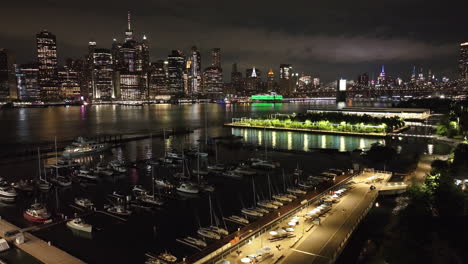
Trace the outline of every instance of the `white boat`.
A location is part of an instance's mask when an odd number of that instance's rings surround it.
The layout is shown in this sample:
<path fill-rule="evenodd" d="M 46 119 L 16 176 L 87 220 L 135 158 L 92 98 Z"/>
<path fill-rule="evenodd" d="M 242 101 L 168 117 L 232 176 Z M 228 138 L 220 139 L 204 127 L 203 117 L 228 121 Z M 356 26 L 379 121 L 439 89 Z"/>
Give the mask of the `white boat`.
<path fill-rule="evenodd" d="M 230 178 L 239 179 L 243 178 L 243 175 L 237 173 L 233 171 L 226 171 L 221 174 L 223 177 L 227 177 Z"/>
<path fill-rule="evenodd" d="M 204 238 L 215 239 L 215 240 L 219 240 L 221 237 L 220 235 L 212 231 L 208 228 L 204 228 L 202 227 L 198 229 L 197 232 L 198 235 Z"/>
<path fill-rule="evenodd" d="M 212 165 L 208 165 L 207 167 L 207 169 L 209 172 L 218 173 L 222 172 L 226 169 L 224 165 L 220 164 L 216 164 Z"/>
<path fill-rule="evenodd" d="M 228 217 L 232 220 L 236 222 L 237 222 L 245 224 L 249 224 L 250 223 L 249 220 L 243 217 L 235 215 L 231 215 L 233 216 Z"/>
<path fill-rule="evenodd" d="M 92 225 L 89 224 L 84 222 L 81 218 L 75 218 L 67 222 L 67 227 L 77 230 L 90 233 L 91 231 L 92 233 Z"/>
<path fill-rule="evenodd" d="M 114 205 L 116 206 L 109 207 L 106 211 L 112 214 L 123 216 L 127 216 L 131 215 L 132 212 L 129 210 L 120 205 Z"/>
<path fill-rule="evenodd" d="M 293 194 L 298 195 L 302 195 L 306 194 L 306 192 L 302 190 L 295 188 L 288 188 L 287 191 Z"/>
<path fill-rule="evenodd" d="M 47 191 L 51 189 L 52 185 L 49 183 L 51 182 L 49 182 L 44 179 L 40 179 L 38 183 L 38 185 L 39 189 L 43 191 Z"/>
<path fill-rule="evenodd" d="M 167 152 L 166 154 L 166 158 L 180 160 L 184 159 L 184 158 L 183 154 L 179 154 L 174 152 Z"/>
<path fill-rule="evenodd" d="M 110 146 L 110 145 L 106 143 L 98 143 L 94 141 L 90 141 L 83 138 L 84 137 L 79 137 L 76 141 L 71 144 L 70 146 L 66 147 L 62 155 L 65 157 L 70 157 L 87 154 L 96 153 L 106 150 L 111 147 Z"/>
<path fill-rule="evenodd" d="M 146 190 L 140 185 L 136 185 L 132 188 L 132 192 L 137 196 L 143 195 L 142 194 L 147 192 L 147 190 Z"/>
<path fill-rule="evenodd" d="M 265 209 L 267 208 L 258 207 L 254 207 L 253 210 L 254 210 L 261 213 L 265 214 L 269 213 L 269 210 Z"/>
<path fill-rule="evenodd" d="M 164 202 L 160 199 L 156 197 L 145 192 L 141 195 L 137 197 L 137 199 L 144 203 L 152 205 L 156 205 L 160 206 L 164 205 Z"/>
<path fill-rule="evenodd" d="M 23 215 L 25 219 L 31 222 L 38 223 L 43 223 L 49 220 L 51 216 L 46 207 L 42 204 L 34 203 L 27 209 L 23 212 Z"/>
<path fill-rule="evenodd" d="M 194 169 L 192 170 L 193 174 L 206 176 L 207 175 L 209 174 L 209 171 L 205 170 L 200 170 Z"/>
<path fill-rule="evenodd" d="M 207 246 L 207 243 L 200 239 L 197 239 L 189 236 L 187 237 L 183 239 L 181 239 L 187 243 L 191 244 L 198 247 L 202 247 L 202 248 Z"/>
<path fill-rule="evenodd" d="M 278 167 L 276 163 L 265 160 L 257 159 L 253 159 L 252 162 L 252 167 L 254 167 L 262 169 L 274 169 Z"/>
<path fill-rule="evenodd" d="M 18 194 L 12 186 L 4 184 L 5 185 L 0 186 L 0 200 L 5 201 L 15 201 L 16 198 Z"/>
<path fill-rule="evenodd" d="M 194 185 L 190 183 L 186 182 L 179 185 L 176 189 L 178 191 L 186 193 L 197 194 L 199 193 L 199 189 Z"/>
<path fill-rule="evenodd" d="M 90 208 L 94 206 L 94 205 L 92 201 L 86 198 L 75 198 L 74 200 L 75 204 L 81 207 L 86 208 Z"/>
<path fill-rule="evenodd" d="M 115 171 L 120 173 L 124 173 L 128 170 L 127 169 L 124 162 L 119 160 L 114 160 L 110 162 L 108 166 Z"/>
<path fill-rule="evenodd" d="M 156 257 L 168 263 L 173 263 L 177 262 L 177 257 L 167 252 L 164 252 L 160 254 Z"/>
<path fill-rule="evenodd" d="M 163 179 L 155 179 L 155 182 L 156 186 L 164 188 L 171 188 L 171 190 L 175 186 L 168 181 Z"/>
<path fill-rule="evenodd" d="M 262 217 L 263 215 L 263 213 L 257 211 L 249 208 L 245 208 L 241 209 L 241 211 L 244 215 L 254 217 Z"/>
<path fill-rule="evenodd" d="M 285 195 L 273 195 L 272 198 L 282 202 L 292 202 L 293 200 L 293 199 Z"/>
<path fill-rule="evenodd" d="M 315 186 L 311 184 L 311 183 L 303 181 L 300 181 L 298 184 L 299 187 L 306 189 L 310 189 L 314 187 Z"/>
<path fill-rule="evenodd" d="M 228 235 L 229 233 L 226 229 L 218 227 L 219 226 L 211 226 L 208 228 L 212 231 L 221 235 Z"/>
<path fill-rule="evenodd" d="M 269 202 L 270 201 L 260 201 L 256 203 L 258 204 L 257 205 L 261 206 L 268 209 L 276 209 L 280 208 L 278 206 L 274 204 Z"/>
<path fill-rule="evenodd" d="M 257 172 L 249 167 L 250 166 L 243 165 L 241 165 L 237 167 L 232 171 L 237 174 L 251 176 L 257 174 Z"/>
<path fill-rule="evenodd" d="M 77 177 L 89 180 L 97 180 L 100 178 L 96 175 L 95 175 L 93 171 L 89 170 L 82 170 L 84 169 L 78 171 Z"/>
<path fill-rule="evenodd" d="M 269 202 L 276 205 L 280 207 L 284 205 L 283 203 L 277 200 L 269 200 Z"/>

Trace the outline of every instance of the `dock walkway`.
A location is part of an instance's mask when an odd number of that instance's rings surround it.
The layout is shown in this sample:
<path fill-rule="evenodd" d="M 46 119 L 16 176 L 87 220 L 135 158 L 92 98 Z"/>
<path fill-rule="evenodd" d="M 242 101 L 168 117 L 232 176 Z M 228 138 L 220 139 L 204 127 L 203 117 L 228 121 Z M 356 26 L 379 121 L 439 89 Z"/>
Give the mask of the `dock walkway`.
<path fill-rule="evenodd" d="M 66 252 L 51 245 L 37 237 L 29 233 L 24 233 L 25 243 L 19 245 L 13 244 L 18 248 L 45 264 L 84 264 L 84 262 L 67 253 Z M 8 222 L 2 219 L 0 221 L 0 235 L 3 239 L 5 232 L 19 229 L 19 228 Z M 13 241 L 9 241 L 11 246 Z"/>

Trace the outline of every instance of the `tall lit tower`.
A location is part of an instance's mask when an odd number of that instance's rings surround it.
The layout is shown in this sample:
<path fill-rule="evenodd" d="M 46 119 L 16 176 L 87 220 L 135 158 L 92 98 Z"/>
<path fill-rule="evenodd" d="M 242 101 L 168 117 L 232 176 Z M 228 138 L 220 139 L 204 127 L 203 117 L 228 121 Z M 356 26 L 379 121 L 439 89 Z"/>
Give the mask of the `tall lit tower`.
<path fill-rule="evenodd" d="M 221 68 L 221 53 L 220 48 L 213 48 L 212 51 L 212 65 L 213 67 L 217 67 Z"/>
<path fill-rule="evenodd" d="M 132 40 L 133 38 L 133 30 L 131 28 L 131 15 L 130 11 L 128 11 L 127 18 L 127 30 L 125 32 L 125 41 Z"/>
<path fill-rule="evenodd" d="M 272 91 L 274 88 L 275 76 L 273 70 L 270 68 L 269 72 L 267 74 L 267 87 L 268 91 Z"/>
<path fill-rule="evenodd" d="M 37 54 L 39 73 L 39 84 L 41 91 L 42 99 L 47 100 L 56 100 L 60 97 L 58 85 L 58 66 L 57 53 L 56 36 L 46 30 L 44 30 L 36 35 L 37 47 Z"/>
<path fill-rule="evenodd" d="M 202 85 L 201 76 L 202 75 L 201 68 L 201 56 L 196 46 L 192 46 L 191 54 L 189 58 L 190 63 L 189 72 L 189 84 L 190 92 L 193 93 L 197 93 L 201 92 L 201 83 Z"/>
<path fill-rule="evenodd" d="M 468 42 L 465 42 L 460 44 L 460 50 L 459 69 L 459 75 L 460 79 L 467 80 L 468 80 Z"/>

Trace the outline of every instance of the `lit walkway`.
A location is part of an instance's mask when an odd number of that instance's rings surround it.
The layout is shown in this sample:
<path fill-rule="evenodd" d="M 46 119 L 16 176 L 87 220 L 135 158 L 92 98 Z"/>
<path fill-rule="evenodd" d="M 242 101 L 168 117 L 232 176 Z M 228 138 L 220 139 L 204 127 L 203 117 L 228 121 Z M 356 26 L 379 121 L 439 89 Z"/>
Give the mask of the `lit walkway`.
<path fill-rule="evenodd" d="M 33 235 L 29 233 L 24 233 L 25 243 L 20 245 L 14 245 L 17 247 L 45 264 L 84 264 L 84 262 L 61 250 L 53 246 L 49 246 L 49 244 Z M 1 235 L 3 238 L 5 231 L 18 230 L 19 228 L 15 226 L 4 220 L 0 220 L 0 237 Z M 14 244 L 11 242 L 10 246 Z"/>

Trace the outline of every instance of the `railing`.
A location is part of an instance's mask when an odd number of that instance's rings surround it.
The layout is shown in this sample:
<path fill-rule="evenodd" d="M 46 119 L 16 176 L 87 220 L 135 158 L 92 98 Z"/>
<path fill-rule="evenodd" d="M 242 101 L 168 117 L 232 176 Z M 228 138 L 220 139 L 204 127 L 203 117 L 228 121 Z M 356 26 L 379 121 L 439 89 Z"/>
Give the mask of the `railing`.
<path fill-rule="evenodd" d="M 354 173 L 346 179 L 339 183 L 330 187 L 322 192 L 318 195 L 304 203 L 301 203 L 301 205 L 287 213 L 276 218 L 269 223 L 265 225 L 260 229 L 253 231 L 248 235 L 244 237 L 238 242 L 234 245 L 228 244 L 213 252 L 201 259 L 195 262 L 195 264 L 200 264 L 205 263 L 210 264 L 214 264 L 221 260 L 241 247 L 249 243 L 251 239 L 255 239 L 273 228 L 286 219 L 291 217 L 318 200 L 329 193 L 330 190 L 339 188 L 345 184 L 356 176 L 361 173 Z"/>

